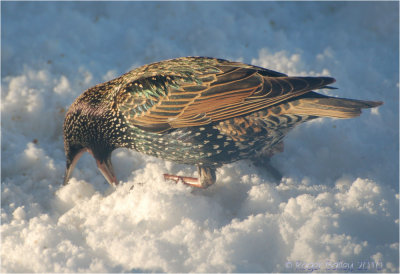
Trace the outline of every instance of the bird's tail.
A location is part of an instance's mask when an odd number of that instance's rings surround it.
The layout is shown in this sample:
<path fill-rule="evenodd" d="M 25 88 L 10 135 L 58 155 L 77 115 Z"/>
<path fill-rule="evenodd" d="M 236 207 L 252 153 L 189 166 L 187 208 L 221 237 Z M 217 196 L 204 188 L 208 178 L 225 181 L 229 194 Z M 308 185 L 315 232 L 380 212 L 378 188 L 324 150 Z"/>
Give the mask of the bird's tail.
<path fill-rule="evenodd" d="M 313 92 L 311 92 L 302 96 L 292 99 L 286 103 L 290 105 L 287 108 L 283 107 L 285 113 L 290 114 L 313 116 L 320 117 L 341 118 L 343 119 L 356 117 L 360 115 L 362 109 L 367 108 L 371 108 L 379 106 L 383 104 L 383 102 L 377 101 L 367 101 L 350 99 L 330 97 Z"/>

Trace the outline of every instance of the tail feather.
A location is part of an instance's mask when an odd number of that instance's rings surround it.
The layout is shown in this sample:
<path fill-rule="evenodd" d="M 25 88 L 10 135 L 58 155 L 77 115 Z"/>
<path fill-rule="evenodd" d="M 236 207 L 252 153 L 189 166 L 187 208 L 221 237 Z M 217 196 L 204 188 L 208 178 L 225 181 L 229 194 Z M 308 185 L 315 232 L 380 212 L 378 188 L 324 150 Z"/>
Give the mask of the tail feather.
<path fill-rule="evenodd" d="M 313 92 L 303 96 L 295 98 L 295 99 L 288 102 L 289 106 L 285 111 L 285 113 L 291 114 L 313 116 L 321 117 L 340 118 L 344 119 L 349 118 L 357 117 L 361 114 L 361 110 L 365 108 L 371 108 L 376 107 L 383 104 L 383 102 L 377 101 L 369 101 L 349 99 L 342 98 L 338 98 L 326 96 Z"/>

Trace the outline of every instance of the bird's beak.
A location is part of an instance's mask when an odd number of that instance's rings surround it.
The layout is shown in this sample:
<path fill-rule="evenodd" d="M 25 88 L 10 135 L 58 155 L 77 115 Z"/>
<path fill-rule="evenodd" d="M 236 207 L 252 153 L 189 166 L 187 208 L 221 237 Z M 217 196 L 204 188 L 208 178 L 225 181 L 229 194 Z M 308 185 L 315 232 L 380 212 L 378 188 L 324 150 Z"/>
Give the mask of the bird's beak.
<path fill-rule="evenodd" d="M 63 185 L 66 185 L 68 182 L 74 169 L 76 165 L 76 164 L 83 154 L 83 153 L 87 151 L 87 149 L 82 149 L 76 154 L 70 163 L 67 163 L 67 165 L 64 178 Z"/>
<path fill-rule="evenodd" d="M 115 173 L 112 166 L 111 159 L 111 154 L 106 160 L 102 161 L 96 159 L 96 163 L 99 169 L 110 185 L 117 185 L 118 183 L 116 179 Z M 84 152 L 88 152 L 94 156 L 92 151 L 89 149 L 85 148 L 81 150 L 74 156 L 74 157 L 69 165 L 67 163 L 67 167 L 65 172 L 64 183 L 62 184 L 66 185 L 68 182 L 71 176 L 72 172 L 76 165 L 76 164 L 81 157 Z"/>
<path fill-rule="evenodd" d="M 111 154 L 106 160 L 102 161 L 96 159 L 97 166 L 110 185 L 112 185 L 116 186 L 118 183 L 116 179 L 115 173 L 111 162 Z"/>

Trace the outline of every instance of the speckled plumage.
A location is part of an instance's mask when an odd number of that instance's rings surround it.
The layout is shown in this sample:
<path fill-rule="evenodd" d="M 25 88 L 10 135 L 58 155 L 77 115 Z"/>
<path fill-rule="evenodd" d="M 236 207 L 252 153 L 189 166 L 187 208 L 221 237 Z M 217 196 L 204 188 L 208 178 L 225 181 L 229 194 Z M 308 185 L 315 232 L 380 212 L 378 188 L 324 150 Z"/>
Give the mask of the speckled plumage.
<path fill-rule="evenodd" d="M 64 124 L 64 141 L 67 160 L 66 183 L 76 163 L 83 152 L 88 151 L 94 156 L 100 169 L 110 183 L 117 183 L 111 164 L 111 152 L 118 147 L 130 148 L 149 155 L 181 163 L 199 166 L 199 184 L 204 187 L 215 182 L 215 169 L 226 163 L 249 158 L 260 157 L 264 154 L 273 154 L 274 146 L 282 143 L 283 138 L 289 130 L 298 124 L 317 117 L 351 118 L 360 115 L 361 109 L 378 106 L 382 102 L 362 101 L 329 97 L 315 93 L 313 89 L 325 88 L 336 80 L 329 77 L 290 77 L 281 73 L 254 66 L 219 59 L 199 57 L 186 57 L 155 63 L 138 68 L 108 82 L 94 86 L 86 91 L 76 99 L 67 112 Z"/>

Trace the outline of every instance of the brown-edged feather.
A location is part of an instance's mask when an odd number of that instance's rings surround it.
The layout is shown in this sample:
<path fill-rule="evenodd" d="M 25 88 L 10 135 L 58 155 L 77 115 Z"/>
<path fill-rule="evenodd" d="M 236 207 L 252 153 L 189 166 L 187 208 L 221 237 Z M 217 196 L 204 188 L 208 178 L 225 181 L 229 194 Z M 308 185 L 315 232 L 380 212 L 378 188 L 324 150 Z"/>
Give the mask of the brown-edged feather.
<path fill-rule="evenodd" d="M 117 106 L 131 124 L 152 132 L 161 132 L 169 129 L 203 125 L 244 115 L 260 110 L 306 93 L 312 90 L 321 88 L 334 82 L 334 78 L 326 77 L 289 77 L 280 73 L 249 65 L 217 59 L 205 59 L 209 62 L 204 66 L 204 60 L 199 64 L 197 59 L 185 59 L 187 66 L 182 66 L 176 71 L 170 72 L 174 69 L 170 67 L 165 68 L 163 64 L 157 63 L 147 66 L 147 72 L 154 70 L 158 72 L 147 77 L 137 78 L 121 87 L 120 92 L 116 98 Z M 196 68 L 201 65 L 201 69 Z"/>

